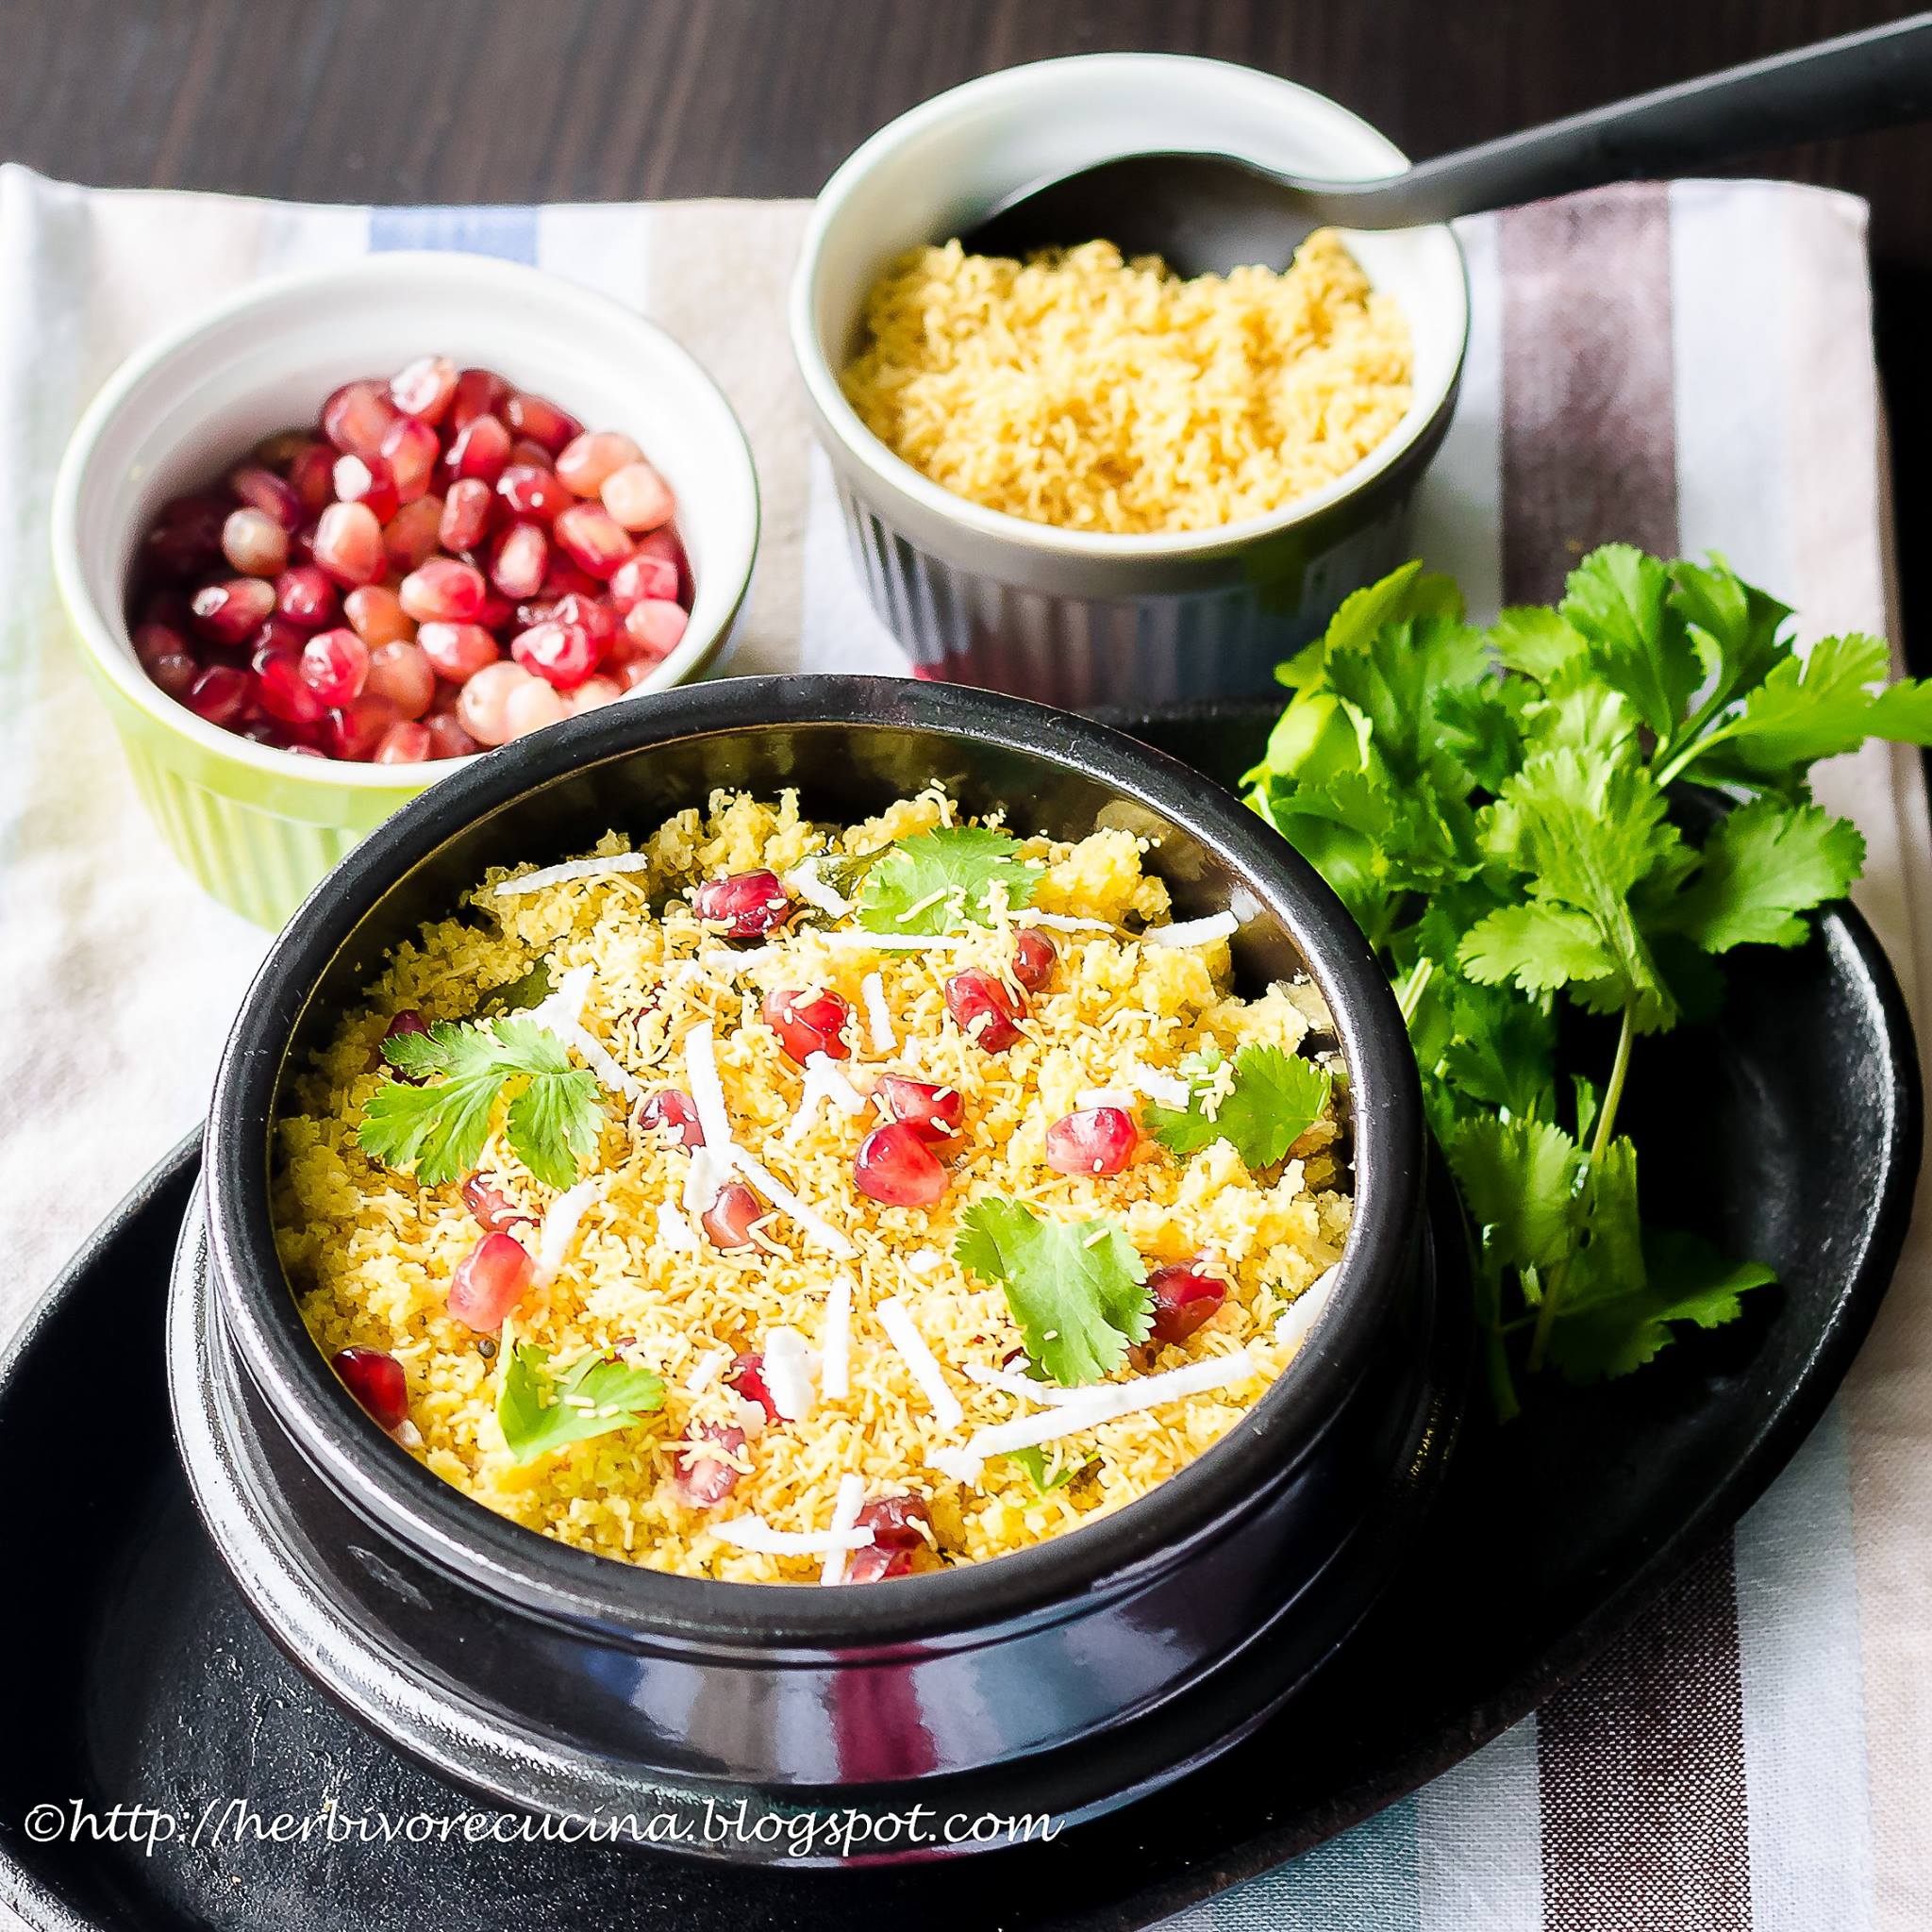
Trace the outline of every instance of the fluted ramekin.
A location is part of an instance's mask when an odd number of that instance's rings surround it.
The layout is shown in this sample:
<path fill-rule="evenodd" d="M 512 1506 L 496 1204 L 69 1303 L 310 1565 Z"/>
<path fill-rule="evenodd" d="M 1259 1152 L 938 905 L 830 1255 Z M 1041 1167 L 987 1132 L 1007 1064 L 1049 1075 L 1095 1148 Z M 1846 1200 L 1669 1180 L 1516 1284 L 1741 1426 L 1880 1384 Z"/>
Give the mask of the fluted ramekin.
<path fill-rule="evenodd" d="M 519 264 L 457 253 L 398 252 L 258 283 L 133 355 L 90 405 L 66 450 L 55 485 L 51 532 L 57 581 L 79 648 L 120 736 L 141 795 L 170 846 L 204 889 L 247 919 L 276 927 L 349 848 L 401 805 L 466 759 L 394 767 L 314 759 L 257 743 L 208 723 L 155 687 L 133 656 L 123 605 L 129 562 L 156 508 L 170 497 L 203 487 L 268 432 L 312 420 L 325 397 L 343 380 L 389 372 L 427 352 L 494 369 L 593 424 L 633 433 L 678 495 L 677 527 L 691 560 L 695 597 L 686 635 L 639 691 L 658 691 L 702 675 L 724 653 L 749 584 L 758 528 L 758 491 L 747 442 L 726 400 L 701 366 L 663 331 L 603 294 Z"/>
<path fill-rule="evenodd" d="M 1209 59 L 1111 53 L 1054 60 L 991 74 L 929 100 L 875 133 L 835 173 L 816 202 L 791 290 L 789 325 L 816 429 L 830 459 L 846 525 L 874 603 L 925 676 L 980 684 L 1073 707 L 1232 694 L 1267 688 L 1275 663 L 1317 632 L 1344 595 L 1402 560 L 1409 499 L 1453 413 L 1468 329 L 1467 282 L 1459 245 L 1447 226 L 1346 237 L 1374 284 L 1401 303 L 1415 342 L 1414 400 L 1396 430 L 1346 475 L 1280 511 L 1209 531 L 1132 537 L 1065 530 L 994 512 L 951 493 L 894 455 L 867 428 L 840 390 L 839 371 L 858 344 L 865 297 L 887 262 L 907 249 L 958 234 L 1004 196 L 1033 182 L 1121 154 L 1162 150 L 1231 151 L 1307 174 L 1364 179 L 1402 169 L 1406 157 L 1374 128 L 1325 97 L 1274 75 Z"/>

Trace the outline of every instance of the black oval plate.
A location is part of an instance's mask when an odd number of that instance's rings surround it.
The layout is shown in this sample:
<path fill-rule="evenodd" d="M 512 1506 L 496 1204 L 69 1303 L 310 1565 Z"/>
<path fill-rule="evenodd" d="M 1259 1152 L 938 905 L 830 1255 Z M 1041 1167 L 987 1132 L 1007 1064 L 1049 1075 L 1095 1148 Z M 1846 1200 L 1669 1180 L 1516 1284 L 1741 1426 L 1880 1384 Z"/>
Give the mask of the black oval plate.
<path fill-rule="evenodd" d="M 1862 920 L 1840 910 L 1799 950 L 1738 955 L 1723 1016 L 1640 1055 L 1630 1100 L 1652 1213 L 1777 1265 L 1783 1286 L 1756 1292 L 1733 1328 L 1687 1341 L 1631 1380 L 1539 1400 L 1507 1431 L 1474 1422 L 1404 1577 L 1324 1673 L 1249 1741 L 1160 1797 L 1041 1845 L 949 1863 L 828 1874 L 711 1867 L 628 1851 L 545 1842 L 330 1843 L 318 1825 L 293 1843 L 216 1835 L 226 1801 L 306 1818 L 332 1796 L 345 1814 L 452 1816 L 469 1802 L 356 1726 L 275 1651 L 247 1614 L 202 1535 L 174 1460 L 161 1372 L 161 1316 L 169 1263 L 198 1162 L 192 1141 L 176 1149 L 91 1239 L 0 1366 L 0 1538 L 13 1578 L 0 1604 L 11 1685 L 0 1769 L 0 1898 L 37 1926 L 333 1927 L 355 1916 L 399 1927 L 625 1925 L 842 1932 L 858 1918 L 1052 1928 L 1138 1928 L 1294 1855 L 1446 1770 L 1571 1677 L 1761 1493 L 1823 1411 L 1869 1326 L 1905 1236 L 1921 1144 L 1918 1061 L 1898 985 Z M 1274 708 L 1243 704 L 1122 723 L 1230 784 L 1257 753 Z M 32 1841 L 25 1828 L 36 1806 L 154 1806 L 177 1821 L 171 1843 Z"/>

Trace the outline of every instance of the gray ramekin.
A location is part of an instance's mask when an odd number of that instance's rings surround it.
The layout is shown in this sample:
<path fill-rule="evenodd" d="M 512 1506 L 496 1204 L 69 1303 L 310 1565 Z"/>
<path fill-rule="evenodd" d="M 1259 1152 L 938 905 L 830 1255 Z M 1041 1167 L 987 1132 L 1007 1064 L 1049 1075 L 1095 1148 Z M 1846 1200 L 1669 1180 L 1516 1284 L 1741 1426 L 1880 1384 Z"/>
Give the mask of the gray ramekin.
<path fill-rule="evenodd" d="M 1324 97 L 1279 77 L 1217 61 L 1158 55 L 1108 54 L 1054 60 L 994 73 L 933 98 L 876 132 L 834 175 L 816 202 L 791 288 L 789 328 L 817 432 L 830 460 L 845 522 L 873 600 L 923 676 L 988 686 L 1066 706 L 1169 701 L 1264 690 L 1277 662 L 1318 632 L 1345 594 L 1403 560 L 1408 502 L 1452 415 L 1468 333 L 1468 294 L 1461 249 L 1447 226 L 1348 238 L 1373 282 L 1401 302 L 1415 339 L 1415 396 L 1407 417 L 1377 450 L 1333 484 L 1274 514 L 1209 531 L 1138 537 L 1062 530 L 989 510 L 952 494 L 894 456 L 865 426 L 840 391 L 837 373 L 856 346 L 864 300 L 882 267 L 903 250 L 958 233 L 998 199 L 1029 183 L 1116 154 L 1164 149 L 1233 151 L 1309 174 L 1362 178 L 1400 170 L 1406 158 L 1372 127 Z"/>

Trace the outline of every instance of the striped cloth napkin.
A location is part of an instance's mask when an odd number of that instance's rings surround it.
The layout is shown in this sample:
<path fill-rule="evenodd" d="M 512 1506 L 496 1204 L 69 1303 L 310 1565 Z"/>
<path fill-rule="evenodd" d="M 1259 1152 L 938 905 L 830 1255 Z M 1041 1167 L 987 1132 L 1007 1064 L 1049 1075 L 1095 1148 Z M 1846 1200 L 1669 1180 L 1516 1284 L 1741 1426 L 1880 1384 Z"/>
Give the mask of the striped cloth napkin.
<path fill-rule="evenodd" d="M 765 541 L 739 670 L 905 668 L 852 574 L 824 463 L 812 452 L 782 331 L 782 293 L 803 219 L 800 203 L 741 203 L 415 211 L 293 207 L 174 193 L 83 191 L 0 169 L 0 965 L 10 1017 L 0 1032 L 0 1197 L 15 1205 L 0 1335 L 120 1193 L 200 1114 L 224 1027 L 265 941 L 195 891 L 149 831 L 101 714 L 64 640 L 46 563 L 46 481 L 80 408 L 131 346 L 254 275 L 401 246 L 468 248 L 531 261 L 640 306 L 688 343 L 720 378 L 752 435 L 766 496 Z M 1186 1926 L 1335 1932 L 1920 1932 L 1932 1923 L 1932 1266 L 1920 1235 L 1843 1397 L 1741 1527 L 1567 1691 L 1431 1787 L 1304 1857 L 1185 1914 Z M 1690 183 L 1611 191 L 1466 224 L 1474 325 L 1461 409 L 1421 496 L 1416 547 L 1462 581 L 1475 612 L 1554 592 L 1568 563 L 1595 541 L 1623 537 L 1667 554 L 1712 549 L 1799 608 L 1807 632 L 1889 626 L 1887 460 L 1874 380 L 1862 205 L 1838 194 L 1763 183 Z M 1919 760 L 1876 747 L 1823 774 L 1826 801 L 1858 820 L 1871 855 L 1861 897 L 1916 1005 L 1932 968 L 1932 864 Z"/>

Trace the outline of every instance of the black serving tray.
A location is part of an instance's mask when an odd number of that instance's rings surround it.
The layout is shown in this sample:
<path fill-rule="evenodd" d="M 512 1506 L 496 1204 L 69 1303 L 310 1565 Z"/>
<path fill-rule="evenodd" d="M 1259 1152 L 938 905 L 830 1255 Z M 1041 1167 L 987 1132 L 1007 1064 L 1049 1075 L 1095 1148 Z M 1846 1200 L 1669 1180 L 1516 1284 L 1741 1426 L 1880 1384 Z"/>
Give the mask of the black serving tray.
<path fill-rule="evenodd" d="M 256 1820 L 313 1817 L 331 1799 L 344 1817 L 450 1818 L 472 1801 L 363 1732 L 269 1642 L 244 1608 L 201 1531 L 175 1460 L 162 1374 L 162 1311 L 170 1260 L 199 1165 L 193 1141 L 177 1147 L 91 1238 L 0 1365 L 0 1646 L 10 1664 L 0 1745 L 0 1899 L 38 1927 L 267 1928 L 578 1926 L 845 1932 L 855 1923 L 1054 1928 L 1138 1928 L 1291 1857 L 1444 1771 L 1569 1679 L 1757 1497 L 1818 1419 L 1867 1330 L 1903 1242 L 1920 1156 L 1920 1089 L 1912 1033 L 1895 980 L 1864 922 L 1840 908 L 1794 952 L 1740 954 L 1720 1019 L 1639 1056 L 1629 1100 L 1653 1214 L 1777 1265 L 1783 1285 L 1757 1292 L 1734 1327 L 1687 1341 L 1637 1378 L 1593 1390 L 1541 1392 L 1506 1430 L 1474 1411 L 1434 1514 L 1383 1605 L 1291 1703 L 1239 1748 L 1152 1800 L 1040 1844 L 963 1860 L 838 1874 L 741 1869 L 555 1840 L 330 1843 L 318 1825 L 293 1842 L 234 1835 L 227 1801 L 245 1798 Z M 1253 758 L 1275 708 L 1264 702 L 1119 722 L 1226 783 Z M 33 1840 L 35 1807 L 78 1803 L 103 1818 L 114 1805 L 156 1807 L 176 1822 L 172 1842 Z"/>

